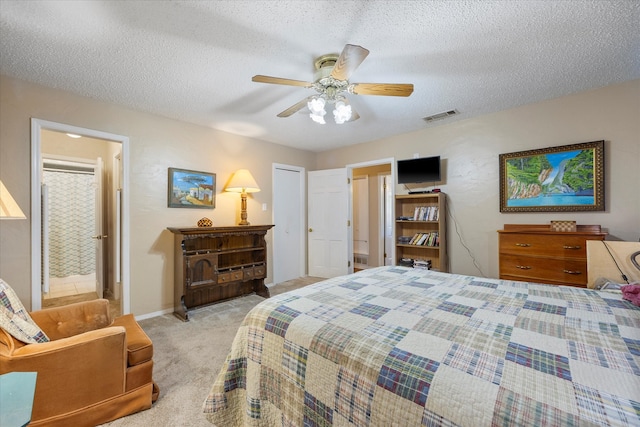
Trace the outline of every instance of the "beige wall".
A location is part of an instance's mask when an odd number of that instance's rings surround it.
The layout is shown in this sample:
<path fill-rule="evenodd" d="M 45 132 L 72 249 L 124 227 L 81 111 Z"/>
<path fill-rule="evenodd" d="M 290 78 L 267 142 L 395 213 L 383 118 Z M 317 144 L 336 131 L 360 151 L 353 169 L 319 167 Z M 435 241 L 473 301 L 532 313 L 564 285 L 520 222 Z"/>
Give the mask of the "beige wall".
<path fill-rule="evenodd" d="M 235 225 L 239 220 L 240 199 L 238 193 L 224 193 L 222 189 L 232 173 L 239 168 L 249 168 L 263 191 L 249 195 L 248 203 L 249 219 L 253 224 L 267 224 L 272 222 L 272 163 L 290 164 L 313 170 L 316 156 L 311 153 L 135 111 L 24 82 L 0 75 L 0 176 L 29 219 L 30 210 L 30 118 L 36 118 L 130 137 L 129 161 L 131 223 L 131 311 L 138 316 L 173 307 L 173 265 L 172 261 L 173 235 L 165 229 L 169 226 L 195 226 L 198 219 L 204 216 L 211 218 L 215 225 Z M 29 307 L 31 302 L 30 223 L 26 221 L 0 221 L 0 276 L 15 288 L 22 301 Z M 216 173 L 217 183 L 216 208 L 212 210 L 167 208 L 167 167 L 175 167 Z M 269 271 L 268 284 L 272 280 L 271 233 L 267 236 L 269 248 Z M 267 211 L 261 211 L 261 203 L 268 203 Z"/>
<path fill-rule="evenodd" d="M 545 223 L 557 219 L 575 220 L 580 224 L 599 224 L 609 232 L 609 239 L 638 241 L 640 234 L 640 80 L 628 82 L 492 114 L 451 123 L 370 143 L 325 152 L 318 154 L 318 169 L 335 168 L 350 164 L 392 157 L 399 159 L 411 158 L 414 152 L 424 156 L 441 155 L 445 166 L 445 182 L 439 187 L 448 194 L 449 210 L 457 222 L 457 228 L 470 253 L 464 247 L 450 218 L 448 226 L 448 240 L 451 271 L 455 273 L 498 277 L 497 231 L 506 223 Z M 606 212 L 532 213 L 514 213 L 504 214 L 499 212 L 499 154 L 605 139 L 606 195 Z M 402 186 L 396 186 L 396 194 L 406 192 Z M 479 267 L 474 266 L 474 258 Z"/>
<path fill-rule="evenodd" d="M 451 270 L 456 273 L 497 276 L 497 230 L 505 223 L 547 223 L 553 219 L 574 219 L 580 224 L 600 224 L 608 230 L 611 239 L 637 241 L 640 236 L 640 85 L 638 80 L 419 131 L 352 147 L 315 154 L 139 112 L 0 76 L 0 177 L 28 216 L 30 211 L 30 117 L 38 118 L 130 137 L 131 223 L 131 310 L 138 316 L 172 307 L 172 236 L 165 227 L 192 225 L 203 216 L 211 217 L 216 225 L 232 225 L 239 220 L 239 196 L 221 191 L 231 174 L 240 167 L 251 170 L 263 191 L 249 196 L 249 220 L 254 224 L 271 223 L 272 179 L 271 166 L 272 162 L 302 166 L 308 170 L 332 168 L 392 157 L 409 159 L 416 152 L 423 156 L 440 155 L 444 158 L 446 179 L 441 188 L 449 197 L 449 207 L 461 236 L 462 243 L 451 220 L 448 227 Z M 503 214 L 499 213 L 498 154 L 602 139 L 606 140 L 606 212 L 570 213 Z M 28 221 L 0 221 L 0 276 L 12 285 L 26 304 L 30 305 L 30 226 Z M 218 185 L 215 211 L 166 208 L 167 167 L 173 167 L 216 172 Z M 268 203 L 269 210 L 261 211 L 261 203 Z"/>
<path fill-rule="evenodd" d="M 640 255 L 632 257 L 635 253 L 640 253 L 640 242 L 603 242 L 594 240 L 587 242 L 587 256 L 589 280 L 588 281 L 588 287 L 595 288 L 599 280 L 605 279 L 614 283 L 640 283 L 640 270 L 634 266 L 632 259 L 640 263 Z M 620 270 L 624 273 L 625 277 L 622 277 Z"/>

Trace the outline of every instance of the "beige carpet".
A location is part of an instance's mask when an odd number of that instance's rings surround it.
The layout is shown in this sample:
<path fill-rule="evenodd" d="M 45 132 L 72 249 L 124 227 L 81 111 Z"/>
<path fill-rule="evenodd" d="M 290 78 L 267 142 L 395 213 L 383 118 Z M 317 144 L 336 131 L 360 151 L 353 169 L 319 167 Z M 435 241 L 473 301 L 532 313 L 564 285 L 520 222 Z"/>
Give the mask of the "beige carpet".
<path fill-rule="evenodd" d="M 160 387 L 160 397 L 151 409 L 119 419 L 103 425 L 108 426 L 144 427 L 153 426 L 211 426 L 202 413 L 201 407 L 227 355 L 238 327 L 248 311 L 264 299 L 256 295 L 243 297 L 190 311 L 190 322 L 183 322 L 173 315 L 169 314 L 139 321 L 142 327 L 154 343 L 154 379 Z M 307 277 L 278 284 L 269 288 L 272 296 L 322 280 L 314 277 Z"/>

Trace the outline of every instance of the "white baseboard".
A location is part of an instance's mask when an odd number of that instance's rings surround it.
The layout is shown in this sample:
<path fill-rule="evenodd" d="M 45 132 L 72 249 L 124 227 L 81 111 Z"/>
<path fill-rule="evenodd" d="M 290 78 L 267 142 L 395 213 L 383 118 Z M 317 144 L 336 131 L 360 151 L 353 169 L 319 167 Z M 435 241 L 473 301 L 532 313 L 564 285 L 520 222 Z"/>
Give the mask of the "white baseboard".
<path fill-rule="evenodd" d="M 173 312 L 173 308 L 163 310 L 145 314 L 138 316 L 134 316 L 137 321 L 138 321 L 168 314 Z"/>

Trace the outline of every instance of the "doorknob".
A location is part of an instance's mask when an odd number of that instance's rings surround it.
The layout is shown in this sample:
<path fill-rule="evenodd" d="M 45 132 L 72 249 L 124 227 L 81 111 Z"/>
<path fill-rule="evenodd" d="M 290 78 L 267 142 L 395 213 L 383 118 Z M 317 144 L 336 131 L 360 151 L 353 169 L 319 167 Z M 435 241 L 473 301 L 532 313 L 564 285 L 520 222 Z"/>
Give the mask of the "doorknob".
<path fill-rule="evenodd" d="M 309 232 L 313 232 L 312 228 L 309 228 Z"/>
<path fill-rule="evenodd" d="M 93 239 L 101 240 L 106 238 L 109 236 L 105 235 L 98 235 L 96 236 L 92 236 Z"/>

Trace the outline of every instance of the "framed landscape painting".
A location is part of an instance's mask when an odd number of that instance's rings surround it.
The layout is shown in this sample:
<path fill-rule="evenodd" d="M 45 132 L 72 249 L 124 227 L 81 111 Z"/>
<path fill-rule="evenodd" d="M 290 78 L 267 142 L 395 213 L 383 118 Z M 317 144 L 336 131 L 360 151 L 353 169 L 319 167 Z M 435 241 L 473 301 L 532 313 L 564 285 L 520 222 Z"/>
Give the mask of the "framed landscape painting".
<path fill-rule="evenodd" d="M 168 207 L 173 208 L 198 208 L 213 209 L 215 206 L 216 182 L 216 178 L 215 174 L 211 173 L 188 170 L 173 168 L 168 168 Z"/>
<path fill-rule="evenodd" d="M 503 154 L 499 154 L 500 170 L 500 212 L 543 212 L 604 211 L 604 141 L 590 142 Z"/>

